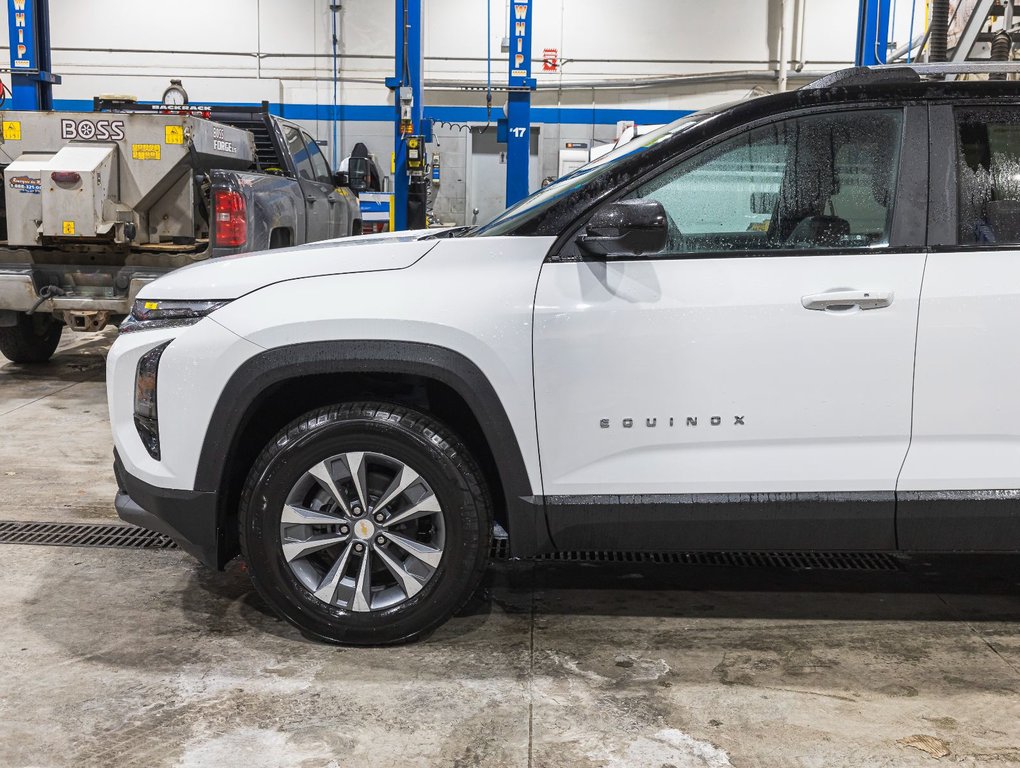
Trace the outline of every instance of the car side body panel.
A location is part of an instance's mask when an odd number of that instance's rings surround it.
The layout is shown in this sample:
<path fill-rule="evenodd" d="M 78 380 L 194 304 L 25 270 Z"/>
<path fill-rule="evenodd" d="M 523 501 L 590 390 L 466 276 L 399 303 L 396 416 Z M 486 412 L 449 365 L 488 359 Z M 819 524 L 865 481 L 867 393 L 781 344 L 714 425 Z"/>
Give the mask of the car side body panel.
<path fill-rule="evenodd" d="M 434 345 L 465 356 L 485 375 L 501 402 L 515 432 L 534 494 L 542 493 L 535 422 L 532 369 L 532 318 L 535 289 L 542 263 L 554 238 L 527 238 L 453 239 L 415 243 L 434 247 L 422 261 L 409 269 L 385 272 L 368 272 L 286 281 L 266 287 L 224 307 L 215 314 L 214 321 L 263 349 L 275 349 L 298 343 L 334 342 L 346 340 L 408 342 Z"/>

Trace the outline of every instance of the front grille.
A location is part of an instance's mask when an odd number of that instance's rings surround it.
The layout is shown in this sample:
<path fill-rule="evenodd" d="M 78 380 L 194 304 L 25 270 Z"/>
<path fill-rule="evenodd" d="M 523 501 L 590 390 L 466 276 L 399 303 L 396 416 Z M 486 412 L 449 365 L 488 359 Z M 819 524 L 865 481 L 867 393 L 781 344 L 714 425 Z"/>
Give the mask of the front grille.
<path fill-rule="evenodd" d="M 176 549 L 176 544 L 166 536 L 134 526 L 111 524 L 26 522 L 20 521 L 0 521 L 0 543 L 104 548 L 153 549 Z"/>

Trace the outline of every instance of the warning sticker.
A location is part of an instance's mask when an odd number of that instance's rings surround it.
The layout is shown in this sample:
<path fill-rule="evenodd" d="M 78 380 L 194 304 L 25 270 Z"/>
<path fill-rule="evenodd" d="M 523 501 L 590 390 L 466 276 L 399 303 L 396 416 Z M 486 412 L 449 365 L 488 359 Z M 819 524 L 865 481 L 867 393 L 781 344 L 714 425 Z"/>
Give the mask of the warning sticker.
<path fill-rule="evenodd" d="M 75 221 L 63 221 L 62 226 L 62 233 L 65 235 L 75 235 Z"/>
<path fill-rule="evenodd" d="M 182 125 L 167 125 L 165 128 L 165 143 L 168 145 L 182 145 L 184 137 L 184 130 Z"/>
<path fill-rule="evenodd" d="M 161 156 L 161 145 L 157 144 L 132 144 L 132 158 L 136 160 L 160 160 Z"/>
<path fill-rule="evenodd" d="M 20 121 L 2 121 L 2 131 L 4 140 L 21 140 L 21 125 Z"/>

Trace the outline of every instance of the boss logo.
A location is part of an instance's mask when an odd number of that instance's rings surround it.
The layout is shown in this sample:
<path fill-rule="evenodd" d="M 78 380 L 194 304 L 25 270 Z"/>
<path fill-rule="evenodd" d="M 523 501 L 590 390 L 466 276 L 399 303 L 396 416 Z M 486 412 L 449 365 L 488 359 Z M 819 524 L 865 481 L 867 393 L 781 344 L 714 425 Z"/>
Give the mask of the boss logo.
<path fill-rule="evenodd" d="M 600 428 L 609 429 L 615 426 L 630 429 L 637 427 L 651 428 L 664 427 L 669 428 L 680 426 L 690 428 L 699 426 L 699 416 L 688 416 L 681 419 L 670 417 L 661 421 L 655 417 L 635 421 L 633 418 L 625 418 L 620 420 L 600 419 Z M 700 417 L 700 424 L 716 427 L 723 426 L 724 421 L 732 426 L 745 426 L 745 415 L 734 415 L 730 424 L 728 416 L 725 420 L 722 416 Z"/>
<path fill-rule="evenodd" d="M 65 119 L 61 119 L 61 138 L 65 140 L 72 140 L 76 139 L 90 141 L 119 141 L 125 138 L 124 128 L 125 124 L 123 121 L 97 120 L 98 121 Z"/>

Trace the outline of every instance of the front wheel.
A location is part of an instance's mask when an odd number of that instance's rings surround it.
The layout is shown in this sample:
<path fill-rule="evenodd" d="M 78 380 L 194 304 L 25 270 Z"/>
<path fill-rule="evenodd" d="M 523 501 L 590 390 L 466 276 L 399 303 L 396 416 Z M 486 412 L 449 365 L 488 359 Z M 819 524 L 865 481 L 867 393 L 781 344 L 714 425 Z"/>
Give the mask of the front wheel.
<path fill-rule="evenodd" d="M 18 313 L 14 325 L 8 326 L 0 326 L 0 353 L 14 363 L 44 363 L 50 359 L 59 343 L 61 336 L 63 324 L 48 314 L 37 313 L 30 315 L 26 313 Z"/>
<path fill-rule="evenodd" d="M 348 403 L 308 413 L 290 424 L 267 445 L 249 474 L 240 505 L 241 546 L 257 591 L 287 620 L 315 639 L 352 644 L 386 644 L 416 639 L 437 627 L 468 601 L 487 565 L 492 523 L 491 504 L 479 468 L 456 436 L 432 418 L 401 406 L 372 403 Z"/>

